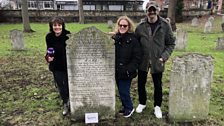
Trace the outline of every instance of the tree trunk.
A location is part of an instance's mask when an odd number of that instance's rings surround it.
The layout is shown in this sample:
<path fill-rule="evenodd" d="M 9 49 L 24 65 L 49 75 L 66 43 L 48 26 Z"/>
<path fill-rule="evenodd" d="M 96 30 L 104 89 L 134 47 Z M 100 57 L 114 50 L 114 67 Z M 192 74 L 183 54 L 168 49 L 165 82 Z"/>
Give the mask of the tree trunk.
<path fill-rule="evenodd" d="M 218 7 L 217 14 L 221 14 L 222 10 L 222 3 L 223 1 L 222 0 L 218 0 Z"/>
<path fill-rule="evenodd" d="M 176 31 L 176 21 L 175 16 L 176 10 L 177 0 L 169 0 L 169 4 L 167 17 L 170 19 L 170 23 L 173 31 Z"/>
<path fill-rule="evenodd" d="M 22 14 L 23 26 L 24 30 L 22 31 L 27 32 L 35 32 L 31 29 L 29 20 L 28 9 L 27 0 L 22 0 Z"/>
<path fill-rule="evenodd" d="M 84 24 L 84 19 L 83 6 L 83 1 L 82 0 L 78 0 L 79 16 L 79 22 L 80 24 Z"/>

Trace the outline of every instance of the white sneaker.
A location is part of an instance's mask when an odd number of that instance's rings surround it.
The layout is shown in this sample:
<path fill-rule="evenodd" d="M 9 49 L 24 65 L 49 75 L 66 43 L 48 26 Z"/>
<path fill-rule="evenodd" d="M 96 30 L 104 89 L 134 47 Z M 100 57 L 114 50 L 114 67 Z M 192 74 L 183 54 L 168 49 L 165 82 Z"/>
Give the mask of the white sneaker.
<path fill-rule="evenodd" d="M 154 113 L 157 119 L 158 118 L 162 118 L 162 112 L 159 106 L 156 106 L 154 109 Z"/>
<path fill-rule="evenodd" d="M 137 113 L 141 113 L 146 106 L 146 105 L 139 104 L 136 109 L 136 111 Z"/>

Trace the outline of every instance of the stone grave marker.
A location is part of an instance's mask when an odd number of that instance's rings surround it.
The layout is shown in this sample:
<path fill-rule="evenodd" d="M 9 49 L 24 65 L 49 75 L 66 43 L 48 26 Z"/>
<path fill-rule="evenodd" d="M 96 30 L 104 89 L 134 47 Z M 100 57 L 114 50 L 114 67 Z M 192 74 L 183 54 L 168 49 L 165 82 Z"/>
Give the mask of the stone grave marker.
<path fill-rule="evenodd" d="M 204 33 L 211 33 L 212 29 L 212 22 L 209 20 L 205 23 L 204 28 Z"/>
<path fill-rule="evenodd" d="M 222 32 L 224 32 L 224 23 L 221 24 Z"/>
<path fill-rule="evenodd" d="M 113 29 L 114 24 L 112 20 L 108 20 L 107 23 L 109 29 Z"/>
<path fill-rule="evenodd" d="M 210 16 L 206 22 L 204 28 L 204 33 L 211 33 L 213 26 L 214 21 L 214 17 L 212 16 Z"/>
<path fill-rule="evenodd" d="M 199 21 L 197 17 L 193 18 L 192 21 L 191 26 L 197 27 L 199 25 Z"/>
<path fill-rule="evenodd" d="M 208 18 L 208 22 L 209 20 L 213 25 L 215 18 L 213 16 L 211 16 Z"/>
<path fill-rule="evenodd" d="M 224 50 L 224 38 L 218 38 L 218 40 L 216 46 L 216 50 Z"/>
<path fill-rule="evenodd" d="M 207 118 L 209 111 L 209 106 L 211 91 L 210 91 L 213 74 L 214 68 L 213 62 L 213 58 L 210 56 L 193 53 L 194 54 L 188 54 L 174 58 L 171 73 L 170 83 L 169 100 L 169 118 L 171 121 L 182 122 L 187 122 L 203 120 Z"/>
<path fill-rule="evenodd" d="M 86 113 L 98 113 L 100 119 L 104 119 L 115 118 L 115 72 L 114 63 L 115 55 L 113 42 L 111 38 L 96 28 L 94 27 L 88 27 L 75 34 L 72 34 L 67 42 L 66 52 L 67 56 L 68 72 L 69 85 L 71 112 L 71 116 L 72 120 L 83 120 Z"/>
<path fill-rule="evenodd" d="M 19 30 L 15 29 L 13 30 L 11 30 L 10 33 L 10 37 L 12 45 L 13 50 L 25 50 L 24 45 L 23 36 L 23 32 Z"/>
<path fill-rule="evenodd" d="M 224 14 L 222 17 L 222 23 L 224 23 Z"/>
<path fill-rule="evenodd" d="M 176 38 L 175 45 L 176 43 L 175 47 L 175 50 L 185 50 L 187 45 L 187 32 L 182 29 L 177 29 L 176 34 Z"/>

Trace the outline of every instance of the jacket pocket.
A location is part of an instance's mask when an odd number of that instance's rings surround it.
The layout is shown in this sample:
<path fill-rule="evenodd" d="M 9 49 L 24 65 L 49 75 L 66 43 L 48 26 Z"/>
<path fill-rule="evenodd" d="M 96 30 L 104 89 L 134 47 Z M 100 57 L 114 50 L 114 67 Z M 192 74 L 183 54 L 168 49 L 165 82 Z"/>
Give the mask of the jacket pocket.
<path fill-rule="evenodd" d="M 165 66 L 164 62 L 163 62 L 158 59 L 157 58 L 154 64 L 152 69 L 152 73 L 159 73 L 164 71 L 164 64 Z"/>

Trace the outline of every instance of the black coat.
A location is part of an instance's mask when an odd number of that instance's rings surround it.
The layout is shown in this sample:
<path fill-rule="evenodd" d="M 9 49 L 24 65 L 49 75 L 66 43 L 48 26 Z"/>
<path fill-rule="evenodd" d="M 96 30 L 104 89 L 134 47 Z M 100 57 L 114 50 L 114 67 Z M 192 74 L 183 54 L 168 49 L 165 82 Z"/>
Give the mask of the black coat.
<path fill-rule="evenodd" d="M 140 44 L 133 33 L 126 33 L 121 35 L 119 33 L 112 37 L 115 41 L 115 75 L 116 79 L 131 79 L 137 76 L 137 70 L 139 66 L 141 59 L 142 54 L 140 46 Z"/>
<path fill-rule="evenodd" d="M 54 48 L 55 53 L 54 54 L 54 59 L 49 65 L 49 69 L 52 71 L 56 70 L 57 71 L 67 71 L 67 67 L 66 52 L 66 40 L 70 38 L 69 37 L 65 35 L 70 34 L 70 32 L 65 30 L 65 32 L 64 30 L 60 36 L 54 36 L 56 35 L 52 32 L 48 33 L 46 36 L 46 41 L 47 49 L 50 48 Z M 45 57 L 46 59 L 47 57 L 47 53 Z"/>

